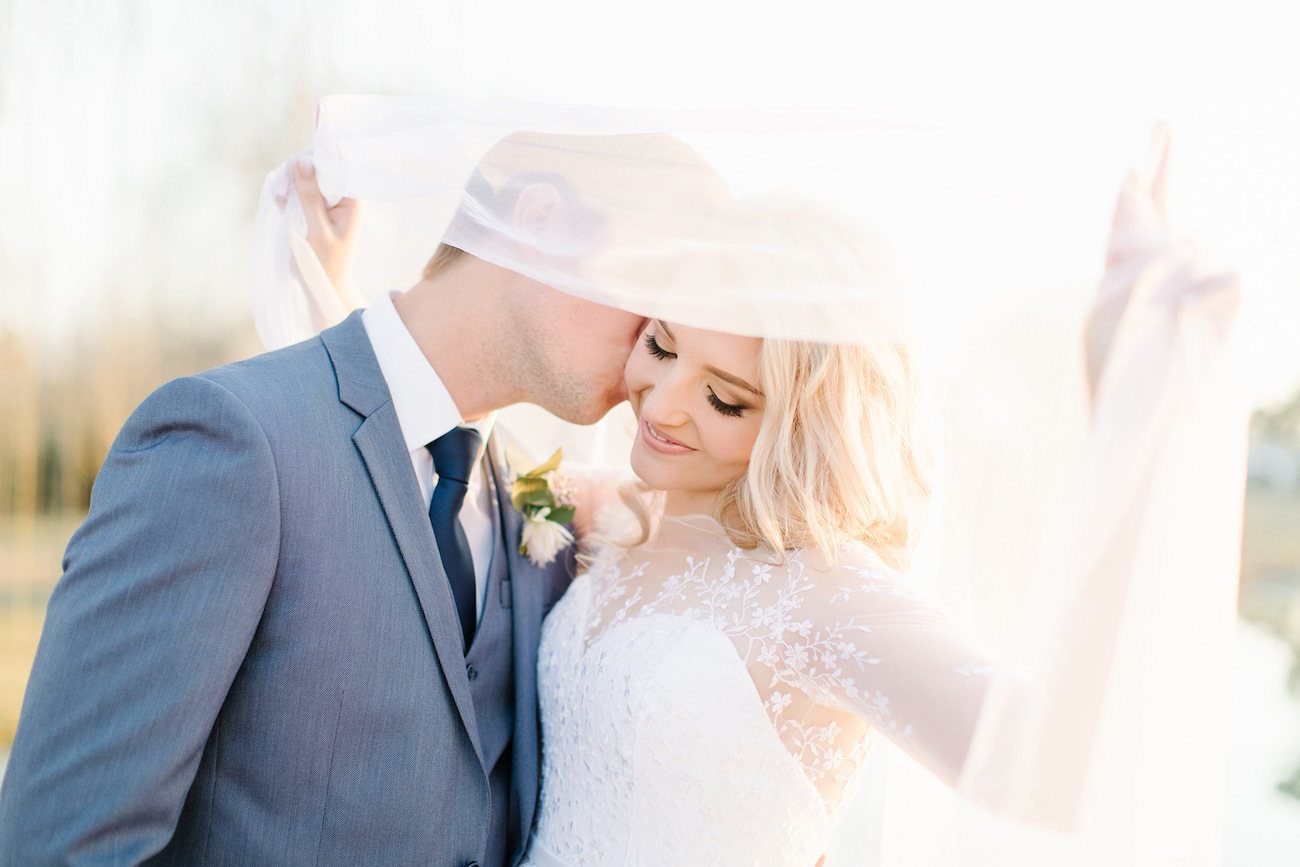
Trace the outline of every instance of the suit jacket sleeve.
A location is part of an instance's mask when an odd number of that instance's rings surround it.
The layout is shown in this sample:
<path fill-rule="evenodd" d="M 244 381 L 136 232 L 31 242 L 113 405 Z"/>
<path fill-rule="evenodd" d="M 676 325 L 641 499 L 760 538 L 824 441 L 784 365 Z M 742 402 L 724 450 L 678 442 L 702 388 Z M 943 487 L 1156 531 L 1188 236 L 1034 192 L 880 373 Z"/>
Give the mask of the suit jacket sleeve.
<path fill-rule="evenodd" d="M 140 406 L 121 431 L 97 479 L 88 518 L 69 543 L 61 579 L 52 595 L 0 800 L 0 862 L 7 864 L 137 863 L 161 849 L 171 837 L 218 712 L 252 641 L 276 568 L 280 528 L 276 470 L 267 436 L 240 398 L 214 381 L 196 376 L 164 385 Z"/>

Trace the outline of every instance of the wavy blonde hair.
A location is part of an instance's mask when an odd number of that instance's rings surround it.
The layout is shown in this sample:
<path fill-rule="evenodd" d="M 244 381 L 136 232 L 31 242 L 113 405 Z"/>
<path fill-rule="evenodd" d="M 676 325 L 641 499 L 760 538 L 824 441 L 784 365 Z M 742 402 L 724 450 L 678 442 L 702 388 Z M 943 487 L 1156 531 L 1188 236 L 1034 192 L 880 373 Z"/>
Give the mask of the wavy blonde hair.
<path fill-rule="evenodd" d="M 746 473 L 723 488 L 713 512 L 739 548 L 765 547 L 777 553 L 814 545 L 834 562 L 840 543 L 853 540 L 865 543 L 890 566 L 903 570 L 909 564 L 930 494 L 931 446 L 922 415 L 916 368 L 905 336 L 912 333 L 896 287 L 897 268 L 891 251 L 878 236 L 840 212 L 811 201 L 781 195 L 736 202 L 726 215 L 730 233 L 740 243 L 704 255 L 731 259 L 708 267 L 712 279 L 725 272 L 742 281 L 779 281 L 780 296 L 799 306 L 801 315 L 837 316 L 847 286 L 878 316 L 857 342 L 831 343 L 766 338 L 759 353 L 759 381 L 765 396 L 764 414 Z M 623 495 L 641 523 L 643 543 L 649 535 L 651 511 L 643 484 Z M 823 310 L 809 284 L 836 288 L 825 294 Z"/>

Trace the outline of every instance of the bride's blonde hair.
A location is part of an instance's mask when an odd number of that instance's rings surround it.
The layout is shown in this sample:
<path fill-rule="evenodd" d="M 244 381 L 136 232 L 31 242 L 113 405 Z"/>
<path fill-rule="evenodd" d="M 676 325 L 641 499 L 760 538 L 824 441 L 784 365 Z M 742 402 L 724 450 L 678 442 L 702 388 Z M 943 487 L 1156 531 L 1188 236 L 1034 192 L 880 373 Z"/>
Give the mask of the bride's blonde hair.
<path fill-rule="evenodd" d="M 739 242 L 727 249 L 745 251 L 709 265 L 710 290 L 718 289 L 719 274 L 738 282 L 734 298 L 754 297 L 757 280 L 779 289 L 765 314 L 790 321 L 791 317 L 845 316 L 845 290 L 871 311 L 870 332 L 844 344 L 765 338 L 759 355 L 759 380 L 766 400 L 760 428 L 745 474 L 722 489 L 713 510 L 737 546 L 782 552 L 813 545 L 834 561 L 840 544 L 851 539 L 865 543 L 891 567 L 906 568 L 930 497 L 930 443 L 921 412 L 916 366 L 905 338 L 911 333 L 906 307 L 898 303 L 897 267 L 891 250 L 878 236 L 840 212 L 802 198 L 769 196 L 733 204 L 726 222 Z M 650 529 L 644 486 L 624 497 L 638 514 L 645 539 Z M 803 291 L 811 286 L 834 288 L 823 293 Z"/>
<path fill-rule="evenodd" d="M 864 542 L 892 567 L 905 568 L 919 531 L 919 517 L 930 495 L 928 449 L 923 446 L 916 411 L 912 364 L 903 345 L 834 345 L 766 339 L 760 354 L 760 378 L 766 401 L 763 419 L 746 474 L 723 489 L 715 505 L 716 514 L 739 547 L 765 546 L 777 552 L 812 545 L 834 559 L 839 543 L 850 539 Z"/>

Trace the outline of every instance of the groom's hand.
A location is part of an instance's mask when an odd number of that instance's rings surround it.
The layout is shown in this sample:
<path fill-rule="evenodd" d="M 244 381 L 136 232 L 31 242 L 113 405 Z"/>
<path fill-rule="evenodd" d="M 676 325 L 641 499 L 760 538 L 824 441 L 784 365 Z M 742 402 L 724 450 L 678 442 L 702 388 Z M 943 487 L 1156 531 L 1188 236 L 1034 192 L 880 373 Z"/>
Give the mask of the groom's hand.
<path fill-rule="evenodd" d="M 306 218 L 308 230 L 307 240 L 346 307 L 352 309 L 364 305 L 352 286 L 351 275 L 362 212 L 361 200 L 343 197 L 333 208 L 328 206 L 317 184 L 314 167 L 311 163 L 301 160 L 295 164 L 293 174 L 295 187 Z"/>

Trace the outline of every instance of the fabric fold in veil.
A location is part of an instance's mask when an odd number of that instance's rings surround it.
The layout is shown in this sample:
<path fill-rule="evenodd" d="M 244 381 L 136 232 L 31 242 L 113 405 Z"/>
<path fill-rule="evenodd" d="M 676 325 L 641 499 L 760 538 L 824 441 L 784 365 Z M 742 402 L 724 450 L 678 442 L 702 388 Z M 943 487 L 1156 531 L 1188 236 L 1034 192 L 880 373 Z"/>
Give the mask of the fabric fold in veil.
<path fill-rule="evenodd" d="M 656 111 L 346 96 L 321 101 L 309 158 L 326 199 L 364 198 L 367 210 L 352 289 L 336 292 L 311 251 L 286 164 L 267 178 L 255 229 L 251 276 L 254 317 L 268 347 L 305 339 L 379 293 L 413 286 L 439 241 L 577 296 L 673 322 L 765 338 L 903 346 L 920 380 L 935 458 L 929 516 L 912 558 L 911 579 L 933 585 L 945 606 L 969 621 L 1001 658 L 955 793 L 894 755 L 873 770 L 862 810 L 851 813 L 830 862 L 899 865 L 1210 865 L 1218 861 L 1225 722 L 1221 703 L 1208 698 L 1228 680 L 1244 463 L 1245 411 L 1233 398 L 1229 347 L 1238 285 L 1170 227 L 1162 206 L 1167 142 L 1161 132 L 1144 158 L 1151 128 L 1107 117 L 1024 120 L 977 114 L 865 111 Z M 546 454 L 553 434 L 566 438 L 566 456 L 618 465 L 624 415 L 614 413 L 596 434 L 529 422 Z"/>

